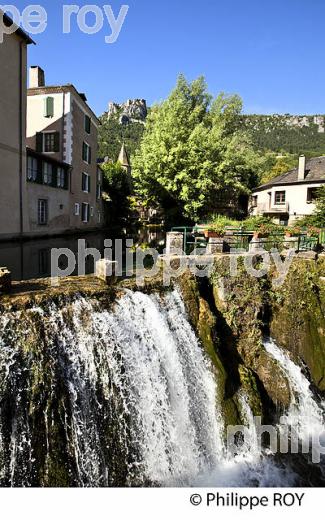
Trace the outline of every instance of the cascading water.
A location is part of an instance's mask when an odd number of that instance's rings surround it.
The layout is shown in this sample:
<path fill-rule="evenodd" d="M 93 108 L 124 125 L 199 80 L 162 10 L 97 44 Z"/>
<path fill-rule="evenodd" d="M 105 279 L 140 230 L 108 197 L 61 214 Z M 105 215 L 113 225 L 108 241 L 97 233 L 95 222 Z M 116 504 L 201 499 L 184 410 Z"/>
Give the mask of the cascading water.
<path fill-rule="evenodd" d="M 238 397 L 242 418 L 248 429 L 243 445 L 232 455 L 225 451 L 225 425 L 218 399 L 217 383 L 210 361 L 201 347 L 187 318 L 184 304 L 178 290 L 160 295 L 125 291 L 110 308 L 99 299 L 87 300 L 78 295 L 73 299 L 60 300 L 22 311 L 7 311 L 0 316 L 0 486 L 126 486 L 141 486 L 145 485 L 174 486 L 198 485 L 239 486 L 259 485 L 268 486 L 293 485 L 296 477 L 291 470 L 280 464 L 259 446 L 252 413 L 246 395 L 241 391 Z"/>
<path fill-rule="evenodd" d="M 325 435 L 325 402 L 316 400 L 312 390 L 311 385 L 301 368 L 290 359 L 289 355 L 279 348 L 273 339 L 266 339 L 264 345 L 266 350 L 278 363 L 286 374 L 291 388 L 291 404 L 287 413 L 282 417 L 281 422 L 282 426 L 287 426 L 294 430 L 297 439 L 308 447 L 309 443 L 312 439 L 317 437 L 324 445 Z"/>
<path fill-rule="evenodd" d="M 0 318 L 1 417 L 0 432 L 0 453 L 2 483 L 10 485 L 30 485 L 39 478 L 39 464 L 41 458 L 45 467 L 41 468 L 43 483 L 50 479 L 55 467 L 63 465 L 64 478 L 82 486 L 93 486 L 119 484 L 139 485 L 146 483 L 165 485 L 187 485 L 199 474 L 213 469 L 221 455 L 223 422 L 217 407 L 215 380 L 209 364 L 186 317 L 183 303 L 178 293 L 174 292 L 163 297 L 127 292 L 117 303 L 113 311 L 104 310 L 82 298 L 78 298 L 69 305 L 61 306 L 53 304 L 47 310 L 35 308 L 25 313 L 23 326 L 20 313 L 8 313 Z M 36 440 L 42 444 L 42 453 L 37 453 L 38 446 L 34 444 L 34 423 L 39 413 L 43 417 L 39 426 L 44 438 Z M 43 345 L 32 343 L 36 325 L 38 341 L 42 337 Z M 53 429 L 61 429 L 60 438 L 53 437 Z M 8 395 L 15 395 L 16 402 L 13 406 Z"/>

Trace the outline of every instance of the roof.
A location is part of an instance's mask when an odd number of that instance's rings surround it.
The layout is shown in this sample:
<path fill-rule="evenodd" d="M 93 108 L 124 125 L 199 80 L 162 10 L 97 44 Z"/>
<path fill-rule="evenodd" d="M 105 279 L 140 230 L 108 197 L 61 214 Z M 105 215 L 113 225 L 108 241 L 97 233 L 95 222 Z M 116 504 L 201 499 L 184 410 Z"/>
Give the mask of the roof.
<path fill-rule="evenodd" d="M 38 157 L 46 161 L 51 163 L 56 164 L 65 168 L 71 168 L 71 165 L 67 163 L 54 158 L 44 153 L 39 152 L 31 148 L 27 147 L 26 148 L 26 154 L 34 157 Z"/>
<path fill-rule="evenodd" d="M 131 166 L 130 163 L 127 151 L 124 142 L 123 144 L 118 158 L 118 162 L 119 162 L 124 166 L 130 167 Z"/>
<path fill-rule="evenodd" d="M 35 44 L 35 43 L 29 35 L 21 28 L 15 24 L 14 23 L 12 19 L 5 13 L 1 10 L 0 11 L 0 12 L 3 16 L 3 20 L 5 25 L 9 28 L 12 24 L 13 25 L 18 28 L 15 32 L 15 34 L 19 35 L 22 39 L 26 41 L 27 44 Z"/>
<path fill-rule="evenodd" d="M 99 126 L 101 123 L 96 115 L 87 103 L 87 99 L 84 93 L 79 93 L 73 84 L 67 84 L 65 85 L 47 86 L 35 87 L 27 89 L 27 95 L 30 96 L 36 95 L 53 93 L 70 92 L 72 91 L 82 102 L 88 109 L 91 113 L 93 117 L 96 121 Z"/>
<path fill-rule="evenodd" d="M 313 158 L 306 161 L 306 172 L 305 177 L 302 181 L 298 179 L 298 167 L 276 177 L 269 182 L 256 188 L 254 191 L 259 191 L 278 185 L 286 185 L 299 184 L 314 183 L 325 182 L 325 156 Z"/>

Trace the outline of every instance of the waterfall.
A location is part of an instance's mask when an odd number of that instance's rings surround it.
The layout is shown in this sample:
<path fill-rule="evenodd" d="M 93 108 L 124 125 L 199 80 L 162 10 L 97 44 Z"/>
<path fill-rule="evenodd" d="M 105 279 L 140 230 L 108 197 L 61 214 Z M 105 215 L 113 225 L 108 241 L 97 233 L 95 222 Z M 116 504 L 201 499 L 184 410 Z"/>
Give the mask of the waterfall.
<path fill-rule="evenodd" d="M 272 339 L 267 339 L 264 344 L 266 350 L 279 364 L 287 376 L 291 389 L 291 402 L 290 407 L 286 415 L 282 418 L 283 423 L 295 428 L 301 440 L 309 439 L 316 434 L 323 435 L 325 430 L 325 402 L 317 402 L 311 388 L 311 384 L 300 367 L 291 360 L 288 354 L 281 350 Z"/>
<path fill-rule="evenodd" d="M 321 444 L 324 445 L 325 437 L 325 402 L 316 399 L 311 388 L 311 384 L 299 366 L 293 362 L 287 353 L 280 349 L 272 338 L 264 341 L 265 350 L 279 363 L 286 375 L 290 384 L 291 396 L 291 403 L 288 411 L 281 419 L 280 429 L 288 426 L 294 434 L 296 439 L 309 449 L 309 445 L 313 438 L 321 439 Z M 324 470 L 323 463 L 321 466 Z"/>
<path fill-rule="evenodd" d="M 53 465 L 65 464 L 65 478 L 79 486 L 159 484 L 158 485 L 189 485 L 198 474 L 212 470 L 222 455 L 223 421 L 218 407 L 216 383 L 211 367 L 187 319 L 183 302 L 177 291 L 161 296 L 128 291 L 116 302 L 114 310 L 105 310 L 95 303 L 79 297 L 69 304 L 63 306 L 52 303 L 48 309 L 34 308 L 26 312 L 7 313 L 0 318 L 0 444 L 1 482 L 6 485 L 30 485 L 37 480 L 39 461 L 38 446 L 33 444 L 35 437 L 44 447 L 42 472 L 44 481 L 50 477 Z M 56 454 L 58 440 L 53 441 L 53 430 L 60 428 L 61 457 Z M 35 433 L 35 420 L 41 416 L 40 432 Z M 16 403 L 10 402 L 10 394 L 15 395 Z M 32 341 L 37 330 L 36 343 Z M 40 397 L 39 404 L 33 400 Z"/>
<path fill-rule="evenodd" d="M 0 314 L 0 486 L 7 486 L 201 486 L 291 486 L 296 482 L 296 473 L 259 445 L 253 415 L 248 398 L 242 390 L 238 393 L 238 404 L 246 433 L 242 445 L 233 453 L 226 452 L 225 423 L 219 400 L 218 383 L 210 360 L 201 345 L 188 319 L 183 300 L 178 290 L 152 295 L 124 290 L 113 304 L 100 298 L 61 297 L 36 307 L 20 310 L 9 310 Z M 265 347 L 289 373 L 296 400 L 292 405 L 288 418 L 309 410 L 314 422 L 321 424 L 321 410 L 314 400 L 302 371 L 269 341 Z"/>

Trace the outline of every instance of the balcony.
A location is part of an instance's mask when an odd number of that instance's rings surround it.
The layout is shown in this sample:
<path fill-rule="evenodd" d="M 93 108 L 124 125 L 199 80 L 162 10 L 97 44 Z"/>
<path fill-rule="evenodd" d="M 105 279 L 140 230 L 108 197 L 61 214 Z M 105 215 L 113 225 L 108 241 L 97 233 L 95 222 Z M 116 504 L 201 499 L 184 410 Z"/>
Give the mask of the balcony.
<path fill-rule="evenodd" d="M 250 209 L 253 214 L 258 215 L 266 215 L 285 214 L 289 214 L 289 204 L 287 201 L 286 203 L 275 205 L 271 205 L 267 203 L 260 203 L 253 205 L 252 204 Z"/>

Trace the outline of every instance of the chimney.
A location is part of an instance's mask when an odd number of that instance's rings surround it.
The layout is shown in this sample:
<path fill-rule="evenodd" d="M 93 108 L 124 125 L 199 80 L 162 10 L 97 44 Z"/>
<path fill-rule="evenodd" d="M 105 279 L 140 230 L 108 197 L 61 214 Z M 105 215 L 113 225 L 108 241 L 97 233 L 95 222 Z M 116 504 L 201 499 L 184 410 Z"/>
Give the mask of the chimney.
<path fill-rule="evenodd" d="M 305 179 L 306 169 L 306 157 L 303 155 L 302 154 L 299 158 L 298 178 L 298 180 L 302 181 L 303 180 Z"/>
<path fill-rule="evenodd" d="M 31 66 L 29 70 L 29 88 L 33 88 L 44 87 L 45 85 L 45 75 L 44 71 L 41 67 L 37 66 Z"/>

